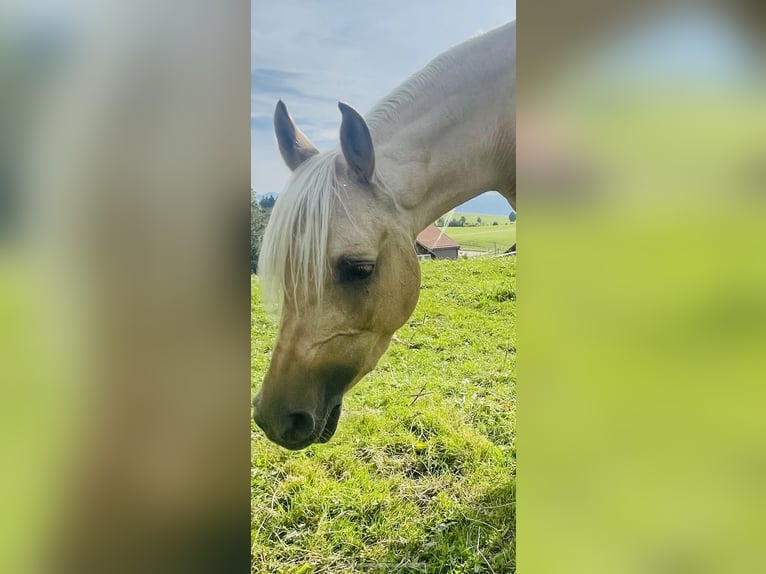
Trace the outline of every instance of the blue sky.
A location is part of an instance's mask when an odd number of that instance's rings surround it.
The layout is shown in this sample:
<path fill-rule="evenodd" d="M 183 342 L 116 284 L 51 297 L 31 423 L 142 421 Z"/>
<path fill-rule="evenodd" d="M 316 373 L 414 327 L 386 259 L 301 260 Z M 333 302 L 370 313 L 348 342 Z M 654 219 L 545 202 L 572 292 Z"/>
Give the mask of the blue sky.
<path fill-rule="evenodd" d="M 251 183 L 257 194 L 280 192 L 290 175 L 278 152 L 273 132 L 272 116 L 277 99 L 282 98 L 298 124 L 318 148 L 323 151 L 337 147 L 340 117 L 336 102 L 343 99 L 364 114 L 381 98 L 447 48 L 483 31 L 496 27 L 516 18 L 516 0 L 409 0 L 374 0 L 363 2 L 347 0 L 283 0 L 279 1 L 251 0 Z"/>

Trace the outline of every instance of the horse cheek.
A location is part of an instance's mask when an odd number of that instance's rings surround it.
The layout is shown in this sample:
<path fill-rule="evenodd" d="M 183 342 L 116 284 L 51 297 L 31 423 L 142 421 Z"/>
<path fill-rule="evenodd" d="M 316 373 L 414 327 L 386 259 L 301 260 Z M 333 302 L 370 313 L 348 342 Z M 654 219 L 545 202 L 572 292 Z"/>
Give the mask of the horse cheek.
<path fill-rule="evenodd" d="M 401 301 L 402 309 L 401 313 L 402 317 L 400 325 L 404 324 L 411 315 L 415 308 L 419 298 L 419 290 L 421 278 L 419 262 L 413 257 L 407 259 L 405 271 L 401 283 L 401 292 L 399 300 Z"/>

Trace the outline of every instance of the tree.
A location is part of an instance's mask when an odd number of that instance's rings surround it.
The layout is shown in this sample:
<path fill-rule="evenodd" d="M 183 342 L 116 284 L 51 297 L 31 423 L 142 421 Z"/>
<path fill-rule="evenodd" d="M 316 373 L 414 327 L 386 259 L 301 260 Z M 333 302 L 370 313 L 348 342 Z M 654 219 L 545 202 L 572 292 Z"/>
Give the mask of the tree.
<path fill-rule="evenodd" d="M 512 223 L 516 221 L 516 212 L 512 210 L 509 215 L 509 221 Z"/>
<path fill-rule="evenodd" d="M 262 198 L 259 203 L 261 209 L 265 211 L 272 209 L 276 201 L 276 197 L 272 195 L 267 195 Z"/>
<path fill-rule="evenodd" d="M 437 227 L 444 227 L 444 221 L 443 217 L 441 218 L 439 218 L 436 223 Z"/>
<path fill-rule="evenodd" d="M 464 227 L 466 222 L 466 217 L 462 215 L 459 221 L 460 223 L 460 227 Z"/>
<path fill-rule="evenodd" d="M 269 218 L 269 213 L 262 209 L 256 200 L 254 195 L 251 194 L 251 233 L 250 256 L 250 265 L 252 273 L 257 273 L 257 267 L 263 235 Z"/>
<path fill-rule="evenodd" d="M 477 217 L 477 221 L 476 219 L 477 225 L 481 225 L 482 224 L 482 220 L 481 217 Z"/>

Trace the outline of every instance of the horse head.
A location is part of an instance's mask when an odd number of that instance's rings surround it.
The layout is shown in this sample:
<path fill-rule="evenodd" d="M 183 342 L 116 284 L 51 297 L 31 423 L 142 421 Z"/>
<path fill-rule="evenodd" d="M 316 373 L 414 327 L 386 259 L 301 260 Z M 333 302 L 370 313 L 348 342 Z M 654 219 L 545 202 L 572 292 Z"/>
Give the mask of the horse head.
<path fill-rule="evenodd" d="M 340 150 L 321 154 L 295 125 L 281 100 L 275 110 L 274 125 L 281 155 L 294 174 L 275 204 L 263 241 L 259 266 L 265 301 L 280 311 L 280 326 L 269 369 L 254 400 L 254 420 L 272 441 L 293 450 L 329 440 L 336 431 L 343 395 L 377 364 L 396 330 L 407 321 L 417 302 L 420 276 L 411 229 L 403 210 L 376 171 L 373 141 L 365 119 L 350 106 L 341 103 Z"/>

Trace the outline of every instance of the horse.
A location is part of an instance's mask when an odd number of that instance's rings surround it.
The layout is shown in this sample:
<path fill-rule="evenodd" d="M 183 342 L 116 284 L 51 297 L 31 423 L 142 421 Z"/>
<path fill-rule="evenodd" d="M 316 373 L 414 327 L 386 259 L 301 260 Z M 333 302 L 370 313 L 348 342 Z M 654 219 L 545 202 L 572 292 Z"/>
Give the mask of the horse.
<path fill-rule="evenodd" d="M 264 305 L 282 316 L 269 367 L 253 403 L 253 419 L 271 441 L 293 451 L 330 440 L 337 428 L 344 394 L 373 369 L 389 345 L 394 332 L 408 320 L 418 300 L 421 273 L 413 242 L 418 233 L 440 216 L 473 197 L 490 190 L 498 191 L 516 208 L 515 79 L 515 48 L 516 26 L 513 21 L 447 50 L 381 100 L 365 117 L 345 102 L 337 103 L 341 114 L 340 148 L 321 154 L 294 122 L 282 100 L 275 105 L 274 126 L 280 154 L 293 174 L 274 206 L 262 243 L 259 265 Z"/>

